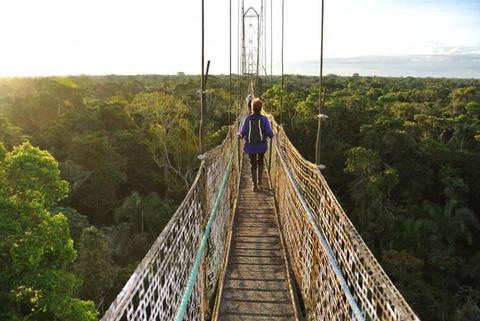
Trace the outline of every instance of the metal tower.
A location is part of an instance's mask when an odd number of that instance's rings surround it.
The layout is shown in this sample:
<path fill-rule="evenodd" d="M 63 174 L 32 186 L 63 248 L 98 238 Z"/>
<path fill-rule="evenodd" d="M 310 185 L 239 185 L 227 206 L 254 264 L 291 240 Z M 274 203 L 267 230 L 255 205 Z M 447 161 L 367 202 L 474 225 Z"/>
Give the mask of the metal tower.
<path fill-rule="evenodd" d="M 253 75 L 258 76 L 260 71 L 267 69 L 263 64 L 263 55 L 267 54 L 262 52 L 262 45 L 264 41 L 263 37 L 264 29 L 264 0 L 241 0 L 241 12 L 240 12 L 242 23 L 241 55 L 241 74 Z"/>

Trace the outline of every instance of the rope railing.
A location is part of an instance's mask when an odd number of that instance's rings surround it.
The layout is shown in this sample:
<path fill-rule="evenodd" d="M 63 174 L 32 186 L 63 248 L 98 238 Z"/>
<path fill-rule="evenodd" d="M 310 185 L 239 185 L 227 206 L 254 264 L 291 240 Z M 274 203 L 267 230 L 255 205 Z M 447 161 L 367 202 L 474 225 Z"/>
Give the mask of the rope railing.
<path fill-rule="evenodd" d="M 345 296 L 350 306 L 353 316 L 356 321 L 366 321 L 360 310 L 358 305 L 349 288 L 345 279 L 345 277 L 340 269 L 339 265 L 334 256 L 333 252 L 317 222 L 314 213 L 313 213 L 298 186 L 292 172 L 287 167 L 286 161 L 283 155 L 279 150 L 279 141 L 277 138 L 275 149 L 278 153 L 277 154 L 289 182 L 295 193 L 309 222 L 309 224 L 313 229 L 316 235 L 328 261 L 328 266 L 332 269 Z"/>
<path fill-rule="evenodd" d="M 278 208 L 278 215 L 292 270 L 306 309 L 308 320 L 369 320 L 415 321 L 419 320 L 374 257 L 339 204 L 316 165 L 305 160 L 291 143 L 282 128 L 271 118 L 275 134 L 275 142 L 271 145 L 269 158 L 270 176 Z M 241 156 L 237 136 L 240 119 L 236 120 L 221 145 L 208 152 L 187 195 L 167 225 L 103 317 L 103 321 L 118 320 L 123 321 L 172 320 L 209 320 L 210 308 L 226 255 L 226 240 L 238 191 Z"/>
<path fill-rule="evenodd" d="M 103 317 L 103 321 L 119 320 L 124 321 L 174 320 L 182 304 L 182 299 L 189 284 L 188 299 L 182 308 L 183 320 L 205 320 L 209 313 L 209 304 L 213 298 L 225 254 L 225 248 L 228 223 L 232 217 L 233 205 L 237 194 L 239 178 L 239 150 L 236 146 L 238 141 L 237 136 L 239 119 L 230 128 L 226 138 L 221 145 L 206 153 L 206 158 L 202 161 L 196 177 L 188 193 L 173 216 Z M 198 250 L 202 248 L 204 252 L 197 277 L 189 281 L 190 275 L 195 266 Z M 207 223 L 214 207 L 215 219 Z M 209 232 L 203 243 L 201 242 L 208 225 Z"/>
<path fill-rule="evenodd" d="M 182 321 L 184 317 L 188 303 L 192 294 L 193 288 L 199 273 L 201 263 L 206 249 L 207 243 L 211 233 L 212 227 L 216 220 L 217 215 L 221 200 L 227 184 L 230 171 L 236 148 L 238 144 L 238 139 L 232 147 L 223 178 L 220 188 L 216 197 L 214 205 L 210 213 L 209 219 L 202 237 L 199 249 L 197 251 L 194 264 L 188 280 L 186 288 L 183 294 L 181 302 L 175 318 L 176 321 Z"/>
<path fill-rule="evenodd" d="M 418 321 L 418 318 L 395 287 L 362 239 L 345 213 L 316 165 L 304 159 L 289 140 L 283 129 L 271 118 L 275 133 L 276 142 L 272 144 L 270 174 L 278 208 L 278 213 L 292 269 L 307 311 L 308 320 L 369 320 Z"/>

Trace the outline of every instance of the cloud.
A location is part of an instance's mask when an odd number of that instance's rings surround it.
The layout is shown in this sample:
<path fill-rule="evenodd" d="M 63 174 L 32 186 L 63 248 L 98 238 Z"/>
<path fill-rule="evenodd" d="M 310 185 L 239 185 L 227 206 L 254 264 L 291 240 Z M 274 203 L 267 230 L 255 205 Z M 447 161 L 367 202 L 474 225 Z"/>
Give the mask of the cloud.
<path fill-rule="evenodd" d="M 476 54 L 480 54 L 480 43 L 476 45 L 470 46 L 455 46 L 447 45 L 436 43 L 431 43 L 432 51 L 434 54 L 447 55 L 455 55 Z"/>
<path fill-rule="evenodd" d="M 475 78 L 480 79 L 480 53 L 465 53 L 473 50 L 461 48 L 457 50 L 463 54 L 410 55 L 386 56 L 367 56 L 348 58 L 332 58 L 326 59 L 324 63 L 325 73 L 330 73 L 340 75 L 351 75 L 355 73 L 368 76 L 381 76 L 404 77 L 410 76 L 417 77 L 467 78 Z M 289 64 L 286 67 L 287 73 L 311 75 L 318 75 L 319 66 L 319 62 L 298 62 Z"/>

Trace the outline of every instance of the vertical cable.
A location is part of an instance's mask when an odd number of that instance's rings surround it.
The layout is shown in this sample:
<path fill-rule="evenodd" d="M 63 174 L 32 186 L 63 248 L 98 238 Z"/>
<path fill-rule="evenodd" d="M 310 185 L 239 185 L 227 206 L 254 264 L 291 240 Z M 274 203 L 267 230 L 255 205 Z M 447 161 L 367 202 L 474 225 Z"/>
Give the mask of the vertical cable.
<path fill-rule="evenodd" d="M 240 114 L 242 111 L 242 94 L 241 87 L 240 66 L 240 1 L 242 0 L 237 0 L 237 76 L 236 80 L 237 84 L 237 94 L 238 92 L 237 100 L 240 104 Z"/>
<path fill-rule="evenodd" d="M 283 94 L 284 88 L 284 0 L 282 0 L 282 19 L 281 40 L 281 86 L 280 107 L 280 122 L 282 125 L 283 121 L 283 100 L 284 92 Z"/>
<path fill-rule="evenodd" d="M 321 120 L 322 107 L 324 100 L 323 95 L 324 97 L 323 80 L 323 45 L 324 23 L 324 0 L 322 0 L 321 11 L 321 37 L 320 60 L 320 65 L 319 88 L 319 107 L 318 111 L 319 113 L 318 118 L 317 135 L 316 139 L 315 156 L 315 161 L 317 165 L 320 165 L 320 159 L 321 137 L 321 124 L 322 118 Z"/>
<path fill-rule="evenodd" d="M 256 77 L 256 82 L 258 83 L 259 76 L 261 72 L 260 66 L 261 62 L 260 57 L 262 50 L 261 37 L 263 33 L 262 27 L 263 15 L 263 0 L 261 0 L 261 8 L 260 15 L 259 17 L 257 13 L 257 24 L 258 22 L 257 31 L 257 50 Z"/>
<path fill-rule="evenodd" d="M 265 76 L 269 75 L 268 74 L 267 69 L 267 25 L 268 19 L 267 21 L 268 16 L 267 11 L 267 0 L 264 0 L 265 6 L 264 4 L 265 10 L 265 17 L 263 27 L 264 25 L 263 31 L 264 29 L 264 68 Z"/>
<path fill-rule="evenodd" d="M 242 0 L 241 11 L 241 37 L 242 37 L 241 44 L 241 56 L 240 60 L 241 64 L 241 70 L 242 76 L 246 71 L 246 63 L 245 59 L 246 57 L 245 38 L 245 17 L 244 15 L 245 11 L 244 4 L 244 0 Z"/>
<path fill-rule="evenodd" d="M 271 5 L 270 8 L 270 50 L 270 71 L 271 77 L 273 80 L 273 0 L 270 0 Z"/>
<path fill-rule="evenodd" d="M 199 143 L 200 155 L 203 155 L 204 151 L 204 147 L 203 136 L 204 133 L 203 128 L 203 120 L 205 108 L 205 90 L 204 67 L 204 0 L 202 0 L 201 5 L 202 18 L 201 20 L 202 26 L 201 33 L 202 31 L 201 44 L 201 81 L 201 110 L 200 114 L 199 137 Z"/>
<path fill-rule="evenodd" d="M 231 124 L 231 119 L 232 99 L 232 0 L 230 0 L 229 3 L 229 102 L 228 119 L 228 123 Z"/>
<path fill-rule="evenodd" d="M 240 75 L 240 1 L 242 0 L 237 0 L 237 41 L 237 75 Z"/>

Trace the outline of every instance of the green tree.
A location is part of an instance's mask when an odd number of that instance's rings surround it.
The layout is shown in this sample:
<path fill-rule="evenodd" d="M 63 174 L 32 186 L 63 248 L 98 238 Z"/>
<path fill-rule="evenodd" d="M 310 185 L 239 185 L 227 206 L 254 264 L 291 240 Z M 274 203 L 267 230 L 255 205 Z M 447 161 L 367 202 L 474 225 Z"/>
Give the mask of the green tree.
<path fill-rule="evenodd" d="M 479 305 L 475 302 L 470 300 L 466 302 L 456 310 L 454 316 L 453 320 L 456 321 L 480 321 L 480 309 Z"/>
<path fill-rule="evenodd" d="M 98 314 L 91 302 L 74 299 L 78 281 L 68 270 L 76 255 L 70 235 L 67 219 L 61 213 L 53 215 L 45 209 L 45 205 L 51 205 L 66 195 L 67 184 L 59 178 L 58 164 L 51 155 L 27 143 L 6 154 L 5 162 L 0 163 L 1 171 L 0 184 L 7 187 L 0 191 L 0 256 L 2 264 L 0 266 L 0 301 L 0 319 L 13 320 L 80 320 L 85 321 L 96 320 Z M 19 181 L 13 180 L 16 174 Z M 20 169 L 24 165 L 24 172 Z"/>
<path fill-rule="evenodd" d="M 398 182 L 398 173 L 396 169 L 389 167 L 384 167 L 377 152 L 361 147 L 356 147 L 349 150 L 346 165 L 345 171 L 354 175 L 354 179 L 350 186 L 355 208 L 354 213 L 358 220 L 358 226 L 363 231 L 363 235 L 374 249 L 384 240 L 384 235 L 390 228 L 394 217 L 393 213 L 396 205 L 391 201 L 391 193 L 393 189 Z"/>
<path fill-rule="evenodd" d="M 97 305 L 99 310 L 103 312 L 106 307 L 104 300 L 107 293 L 112 286 L 117 272 L 109 252 L 107 239 L 103 233 L 93 226 L 83 230 L 78 246 L 78 258 L 74 268 L 75 273 L 84 281 L 80 289 L 80 294 L 81 298 L 93 300 Z"/>
<path fill-rule="evenodd" d="M 81 214 L 73 208 L 67 207 L 56 206 L 49 211 L 53 214 L 61 213 L 67 218 L 72 238 L 75 242 L 78 242 L 85 228 L 89 227 L 89 222 L 87 216 Z"/>
<path fill-rule="evenodd" d="M 67 150 L 68 158 L 73 162 L 69 164 L 69 175 L 75 170 L 75 176 L 80 176 L 77 178 L 71 176 L 78 184 L 74 185 L 75 190 L 71 200 L 71 206 L 80 212 L 88 215 L 90 222 L 97 224 L 104 223 L 111 224 L 112 220 L 113 209 L 118 206 L 119 198 L 119 190 L 123 184 L 126 184 L 128 179 L 124 171 L 125 160 L 116 150 L 109 137 L 100 132 L 96 132 L 83 135 L 76 136 L 72 141 Z M 81 166 L 71 166 L 78 163 Z"/>
<path fill-rule="evenodd" d="M 7 190 L 9 194 L 22 200 L 40 202 L 47 207 L 54 205 L 59 201 L 65 198 L 68 192 L 68 183 L 61 179 L 58 164 L 54 158 L 47 151 L 43 151 L 36 147 L 33 147 L 28 141 L 21 145 L 14 147 L 13 151 L 7 154 L 4 161 L 5 170 L 5 174 L 3 179 Z"/>
<path fill-rule="evenodd" d="M 25 138 L 25 137 L 22 132 L 22 129 L 18 127 L 13 126 L 9 120 L 2 115 L 0 115 L 0 141 L 3 141 L 7 146 L 9 148 L 13 147 L 13 146 L 21 143 Z"/>
<path fill-rule="evenodd" d="M 188 109 L 183 99 L 170 95 L 159 92 L 145 93 L 136 95 L 129 107 L 131 117 L 136 120 L 138 126 L 142 128 L 146 133 L 144 143 L 158 168 L 164 171 L 164 181 L 170 183 L 169 187 L 174 191 L 188 188 L 194 176 L 193 168 L 195 168 L 197 148 L 198 144 L 197 135 L 191 122 L 188 116 Z M 177 186 L 181 184 L 184 186 Z"/>
<path fill-rule="evenodd" d="M 424 272 L 425 262 L 418 258 L 412 255 L 407 250 L 399 251 L 391 249 L 382 252 L 381 263 L 393 281 L 401 290 L 403 294 L 415 310 L 423 305 L 429 304 L 429 298 L 425 294 L 427 293 L 431 295 L 433 290 L 425 280 Z"/>
<path fill-rule="evenodd" d="M 7 151 L 2 142 L 0 140 L 0 162 L 2 162 L 4 160 L 7 153 Z"/>
<path fill-rule="evenodd" d="M 138 192 L 133 192 L 132 194 L 124 199 L 123 203 L 115 212 L 115 220 L 117 223 L 124 222 L 131 224 L 136 231 L 142 234 L 148 231 L 153 239 L 156 237 L 167 223 L 173 212 L 170 201 L 161 198 L 157 193 L 153 192 L 145 196 L 140 195 Z"/>

